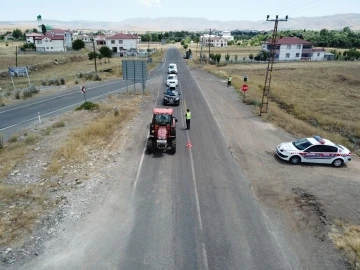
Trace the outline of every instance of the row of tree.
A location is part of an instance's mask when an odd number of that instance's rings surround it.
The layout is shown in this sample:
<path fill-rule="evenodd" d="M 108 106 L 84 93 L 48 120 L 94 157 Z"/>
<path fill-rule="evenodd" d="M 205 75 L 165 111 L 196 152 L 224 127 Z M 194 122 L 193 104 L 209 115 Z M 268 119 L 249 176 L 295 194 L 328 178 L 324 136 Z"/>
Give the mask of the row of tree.
<path fill-rule="evenodd" d="M 346 27 L 342 30 L 333 30 L 323 29 L 319 31 L 307 30 L 306 29 L 300 30 L 286 30 L 278 32 L 279 36 L 288 36 L 297 37 L 305 40 L 310 42 L 314 44 L 314 46 L 321 47 L 346 48 L 360 48 L 360 32 L 356 32 L 352 31 L 349 27 Z M 261 43 L 272 37 L 272 33 L 262 33 L 255 36 L 248 40 L 247 45 L 251 45 L 256 46 L 261 45 Z"/>

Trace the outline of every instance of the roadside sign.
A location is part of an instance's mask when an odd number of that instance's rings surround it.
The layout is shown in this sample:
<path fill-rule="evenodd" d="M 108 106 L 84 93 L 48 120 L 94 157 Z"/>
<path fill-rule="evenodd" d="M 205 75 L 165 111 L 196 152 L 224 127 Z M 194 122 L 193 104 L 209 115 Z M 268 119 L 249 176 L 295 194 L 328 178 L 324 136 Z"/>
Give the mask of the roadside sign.
<path fill-rule="evenodd" d="M 86 90 L 84 86 L 81 87 L 81 92 L 84 93 L 86 93 Z"/>
<path fill-rule="evenodd" d="M 241 90 L 244 92 L 248 91 L 248 85 L 244 84 L 243 83 Z"/>

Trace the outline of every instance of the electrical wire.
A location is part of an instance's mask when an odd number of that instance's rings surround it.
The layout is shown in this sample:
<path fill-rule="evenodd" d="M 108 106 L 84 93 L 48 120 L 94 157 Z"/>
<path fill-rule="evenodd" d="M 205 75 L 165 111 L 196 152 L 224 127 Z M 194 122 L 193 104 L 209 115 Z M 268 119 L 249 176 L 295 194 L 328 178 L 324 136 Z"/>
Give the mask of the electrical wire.
<path fill-rule="evenodd" d="M 336 1 L 334 0 L 328 0 L 330 1 L 320 3 L 314 6 L 312 6 L 308 8 L 306 8 L 302 10 L 298 11 L 294 13 L 292 13 L 292 15 L 302 13 L 300 12 L 306 11 L 315 7 L 322 5 L 324 5 L 331 2 Z"/>
<path fill-rule="evenodd" d="M 295 4 L 283 9 L 282 11 L 281 9 L 279 13 L 285 13 L 290 11 L 294 9 L 295 8 L 296 10 L 296 8 L 305 6 L 309 4 L 313 4 L 313 1 L 315 0 L 305 0 L 304 2 Z M 314 1 L 318 1 L 320 0 L 316 0 Z"/>

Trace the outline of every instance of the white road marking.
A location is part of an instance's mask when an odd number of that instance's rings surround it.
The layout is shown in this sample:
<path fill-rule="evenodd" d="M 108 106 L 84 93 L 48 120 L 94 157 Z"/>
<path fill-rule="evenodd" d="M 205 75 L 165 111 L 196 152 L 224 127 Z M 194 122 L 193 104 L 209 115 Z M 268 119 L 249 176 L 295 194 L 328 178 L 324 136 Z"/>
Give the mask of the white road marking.
<path fill-rule="evenodd" d="M 17 126 L 34 120 L 39 118 L 37 117 L 39 116 L 32 118 L 12 125 L 1 129 L 0 130 L 1 131 Z M 81 104 L 84 102 L 78 102 L 80 103 L 73 104 L 59 109 L 54 111 L 48 112 L 50 113 L 43 114 L 40 116 L 46 116 L 62 110 L 76 106 Z M 126 88 L 127 87 L 122 87 L 124 88 L 117 89 L 101 95 L 88 99 L 86 100 L 95 100 L 104 96 L 106 96 L 112 93 L 117 92 Z M 154 78 L 149 80 L 147 81 L 151 81 L 156 79 L 158 78 Z"/>
<path fill-rule="evenodd" d="M 74 92 L 73 92 L 66 94 L 54 97 L 47 99 L 32 103 L 21 106 L 14 108 L 3 111 L 0 112 L 0 114 L 3 113 L 15 110 L 26 107 L 37 104 L 41 103 L 58 98 L 63 97 L 70 95 L 77 94 L 80 92 L 78 91 Z M 121 82 L 124 80 L 119 80 L 121 81 L 118 81 L 110 83 L 95 87 L 85 89 L 88 90 L 86 91 L 93 89 L 100 88 L 98 87 L 106 86 L 117 83 Z"/>
<path fill-rule="evenodd" d="M 145 144 L 142 155 L 140 161 L 139 166 L 138 164 L 137 172 L 133 186 L 133 194 L 135 193 L 137 184 L 139 179 L 142 167 L 143 161 L 145 156 L 146 148 L 146 142 Z M 160 90 L 160 88 L 159 87 L 157 94 L 157 95 L 154 106 L 155 107 L 159 96 Z M 163 68 L 165 64 L 167 58 L 167 54 L 166 53 L 164 62 L 163 64 L 159 70 Z M 147 139 L 149 135 L 149 129 L 147 133 Z"/>
<path fill-rule="evenodd" d="M 189 149 L 190 160 L 192 176 L 193 183 L 194 187 L 195 203 L 196 203 L 197 217 L 201 233 L 203 233 L 203 229 L 201 212 L 200 208 L 198 192 L 194 166 L 194 162 L 193 158 L 192 151 L 193 150 Z M 204 243 L 201 243 L 201 247 L 203 260 L 204 268 L 207 270 L 208 268 L 207 254 L 206 247 Z M 186 126 L 186 123 L 184 115 L 185 111 L 185 104 L 183 103 L 184 114 L 183 112 L 181 115 L 183 124 Z M 187 141 L 190 141 L 189 133 L 187 130 Z M 185 100 L 184 94 L 185 93 L 181 90 L 183 101 Z M 180 81 L 179 82 L 179 88 L 181 89 Z"/>

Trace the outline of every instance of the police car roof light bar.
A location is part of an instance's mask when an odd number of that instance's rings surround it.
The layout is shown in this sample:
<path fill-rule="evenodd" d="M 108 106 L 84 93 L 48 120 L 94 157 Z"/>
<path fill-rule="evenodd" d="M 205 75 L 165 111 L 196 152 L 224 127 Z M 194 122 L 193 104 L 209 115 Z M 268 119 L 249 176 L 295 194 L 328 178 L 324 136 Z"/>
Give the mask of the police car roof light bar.
<path fill-rule="evenodd" d="M 319 143 L 324 144 L 325 142 L 323 138 L 317 135 L 313 137 L 319 142 Z"/>

